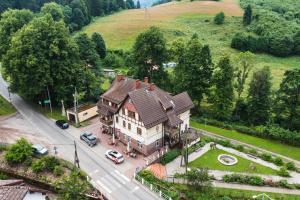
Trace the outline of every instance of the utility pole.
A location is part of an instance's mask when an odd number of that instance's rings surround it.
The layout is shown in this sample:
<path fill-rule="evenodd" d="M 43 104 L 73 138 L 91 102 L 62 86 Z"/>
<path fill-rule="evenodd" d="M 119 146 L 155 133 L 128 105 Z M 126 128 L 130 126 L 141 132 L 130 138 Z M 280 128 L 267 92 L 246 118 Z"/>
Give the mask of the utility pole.
<path fill-rule="evenodd" d="M 77 108 L 78 104 L 77 95 L 77 90 L 75 86 L 75 93 L 73 94 L 74 100 L 74 111 L 76 115 L 76 117 L 75 121 L 77 128 L 80 124 L 79 123 L 78 113 Z"/>
<path fill-rule="evenodd" d="M 62 109 L 62 116 L 66 116 L 66 113 L 64 105 L 64 101 L 62 100 L 61 99 Z"/>
<path fill-rule="evenodd" d="M 74 165 L 77 166 L 78 169 L 80 169 L 79 160 L 77 152 L 77 148 L 75 140 L 74 141 L 75 155 L 74 161 Z"/>
<path fill-rule="evenodd" d="M 12 103 L 11 97 L 10 90 L 9 86 L 7 86 L 8 94 L 10 103 Z"/>
<path fill-rule="evenodd" d="M 47 90 L 49 103 L 50 107 L 51 115 L 52 117 L 52 106 L 50 94 L 49 89 L 47 84 Z"/>

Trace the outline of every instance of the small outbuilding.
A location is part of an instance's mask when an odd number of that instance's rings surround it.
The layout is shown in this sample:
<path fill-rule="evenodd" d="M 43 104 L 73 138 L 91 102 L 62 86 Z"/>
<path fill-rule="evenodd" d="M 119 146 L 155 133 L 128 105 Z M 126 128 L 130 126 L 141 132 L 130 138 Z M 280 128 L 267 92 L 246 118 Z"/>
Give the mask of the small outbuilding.
<path fill-rule="evenodd" d="M 104 76 L 109 77 L 115 78 L 116 74 L 115 70 L 111 69 L 103 69 L 103 72 Z"/>
<path fill-rule="evenodd" d="M 66 110 L 68 121 L 69 121 L 73 123 L 80 123 L 89 119 L 93 117 L 98 115 L 97 109 L 98 111 L 98 109 L 96 104 L 88 103 L 84 103 L 86 104 L 82 104 L 78 106 L 77 107 L 77 114 L 75 111 L 74 107 Z"/>

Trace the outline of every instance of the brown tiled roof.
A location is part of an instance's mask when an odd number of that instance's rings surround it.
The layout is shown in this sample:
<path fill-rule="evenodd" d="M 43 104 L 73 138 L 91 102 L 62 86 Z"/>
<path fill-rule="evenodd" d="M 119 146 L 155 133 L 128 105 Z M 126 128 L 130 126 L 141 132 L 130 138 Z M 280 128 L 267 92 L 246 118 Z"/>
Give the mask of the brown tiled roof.
<path fill-rule="evenodd" d="M 184 112 L 194 107 L 194 105 L 192 101 L 187 92 L 183 92 L 183 93 L 178 94 L 172 97 L 175 107 L 174 107 L 176 114 L 179 114 Z"/>
<path fill-rule="evenodd" d="M 77 106 L 77 110 L 79 113 L 87 110 L 96 106 L 96 104 L 88 103 L 84 103 L 86 104 L 82 104 Z M 71 108 L 67 110 L 70 110 L 68 111 L 75 112 L 74 107 Z"/>
<path fill-rule="evenodd" d="M 28 191 L 28 189 L 27 187 L 19 186 L 1 186 L 0 189 L 0 199 L 3 200 L 23 200 Z"/>
<path fill-rule="evenodd" d="M 11 179 L 7 180 L 0 180 L 0 186 L 9 186 L 18 185 L 23 183 L 23 180 L 19 179 Z"/>

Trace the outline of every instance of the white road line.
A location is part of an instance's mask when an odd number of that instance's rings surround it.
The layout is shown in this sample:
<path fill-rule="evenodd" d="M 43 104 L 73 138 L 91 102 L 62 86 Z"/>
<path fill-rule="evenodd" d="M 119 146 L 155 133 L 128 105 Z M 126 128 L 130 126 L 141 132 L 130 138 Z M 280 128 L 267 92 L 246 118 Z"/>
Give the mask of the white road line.
<path fill-rule="evenodd" d="M 121 184 L 114 179 L 115 178 L 107 175 L 104 176 L 106 177 L 102 177 L 101 180 L 108 183 L 106 184 L 109 185 L 113 187 L 115 186 L 115 188 L 120 188 L 121 186 Z"/>
<path fill-rule="evenodd" d="M 133 193 L 139 189 L 139 187 L 137 186 L 129 192 Z"/>
<path fill-rule="evenodd" d="M 123 174 L 122 174 L 117 170 L 115 170 L 115 172 L 128 182 L 130 182 L 130 179 Z"/>
<path fill-rule="evenodd" d="M 107 191 L 109 193 L 113 192 L 101 182 L 98 180 L 96 181 L 99 186 L 100 184 L 100 187 Z"/>
<path fill-rule="evenodd" d="M 119 178 L 121 177 L 116 174 L 117 173 L 111 172 L 110 174 L 123 184 L 125 185 L 126 183 L 123 179 Z"/>
<path fill-rule="evenodd" d="M 91 176 L 99 172 L 99 170 L 94 170 L 93 172 L 89 173 L 89 176 Z"/>

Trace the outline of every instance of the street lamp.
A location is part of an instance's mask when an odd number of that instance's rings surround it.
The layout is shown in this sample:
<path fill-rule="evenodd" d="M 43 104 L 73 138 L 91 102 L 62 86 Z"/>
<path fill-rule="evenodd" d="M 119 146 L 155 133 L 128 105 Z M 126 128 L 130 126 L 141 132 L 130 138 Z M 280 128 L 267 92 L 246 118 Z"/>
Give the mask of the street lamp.
<path fill-rule="evenodd" d="M 271 197 L 264 193 L 261 194 L 252 196 L 253 199 L 256 199 L 261 197 L 262 200 L 275 200 L 271 198 Z"/>

